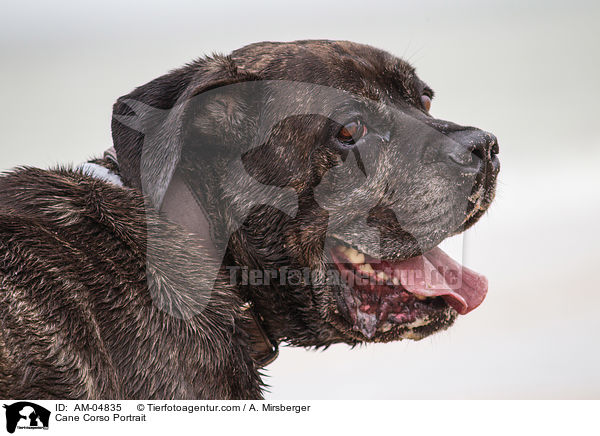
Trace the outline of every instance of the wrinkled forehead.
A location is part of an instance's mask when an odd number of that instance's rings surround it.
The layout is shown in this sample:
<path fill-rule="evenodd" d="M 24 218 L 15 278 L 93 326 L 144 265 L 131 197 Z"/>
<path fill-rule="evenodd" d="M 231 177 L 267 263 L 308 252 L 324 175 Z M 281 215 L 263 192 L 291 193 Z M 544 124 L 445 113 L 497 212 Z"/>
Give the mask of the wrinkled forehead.
<path fill-rule="evenodd" d="M 369 100 L 382 101 L 393 103 L 400 101 L 417 100 L 424 85 L 417 76 L 413 67 L 405 61 L 386 52 L 369 46 L 342 41 L 300 41 L 292 43 L 264 43 L 254 44 L 232 52 L 232 58 L 240 71 L 259 75 L 266 80 L 282 80 L 313 84 L 337 89 Z M 299 92 L 295 97 L 298 103 L 305 97 L 306 93 Z"/>
<path fill-rule="evenodd" d="M 319 126 L 324 126 L 328 120 L 343 125 L 355 118 L 361 118 L 367 115 L 376 116 L 380 122 L 391 121 L 404 112 L 396 105 L 390 104 L 388 99 L 375 99 L 360 93 L 325 85 L 285 80 L 260 81 L 259 86 L 251 85 L 257 87 L 256 100 L 262 99 L 263 103 L 260 110 L 260 115 L 257 120 L 258 135 L 254 144 L 261 143 L 267 139 L 271 133 L 278 131 L 282 121 L 294 118 L 309 116 L 308 118 L 303 118 L 304 122 L 318 123 L 312 125 L 311 132 L 316 133 Z"/>

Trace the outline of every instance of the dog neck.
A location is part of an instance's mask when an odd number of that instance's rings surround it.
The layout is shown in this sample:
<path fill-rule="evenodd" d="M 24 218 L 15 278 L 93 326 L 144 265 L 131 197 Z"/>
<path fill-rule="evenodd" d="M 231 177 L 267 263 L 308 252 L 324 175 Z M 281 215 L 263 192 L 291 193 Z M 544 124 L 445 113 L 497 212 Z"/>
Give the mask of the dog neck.
<path fill-rule="evenodd" d="M 212 257 L 217 255 L 211 241 L 210 225 L 203 207 L 198 197 L 192 191 L 183 178 L 176 171 L 161 207 L 161 212 L 171 221 L 183 227 L 188 231 L 197 235 L 208 244 L 205 248 Z M 240 308 L 245 315 L 244 329 L 248 335 L 251 348 L 251 356 L 257 367 L 261 368 L 273 362 L 278 356 L 278 343 L 267 334 L 264 319 L 256 310 L 251 301 L 245 301 Z M 119 166 L 115 149 L 111 148 L 104 153 L 104 157 L 108 164 L 107 170 L 114 176 L 111 180 L 106 180 L 114 183 L 115 176 L 120 182 L 119 171 Z M 89 176 L 103 175 L 99 171 L 88 171 Z"/>

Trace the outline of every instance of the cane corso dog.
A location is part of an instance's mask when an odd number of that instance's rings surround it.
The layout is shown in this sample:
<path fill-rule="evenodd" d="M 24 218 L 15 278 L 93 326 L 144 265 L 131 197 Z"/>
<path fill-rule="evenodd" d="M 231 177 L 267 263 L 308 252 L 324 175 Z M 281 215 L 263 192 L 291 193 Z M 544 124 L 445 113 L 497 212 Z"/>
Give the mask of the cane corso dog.
<path fill-rule="evenodd" d="M 45 170 L 22 166 L 0 177 L 0 397 L 78 399 L 262 399 L 261 369 L 276 357 L 278 344 L 311 347 L 422 338 L 449 327 L 459 314 L 466 314 L 481 303 L 487 291 L 487 279 L 452 260 L 437 245 L 473 225 L 492 203 L 499 166 L 497 140 L 491 133 L 434 118 L 429 112 L 434 93 L 407 62 L 377 48 L 345 41 L 310 40 L 285 43 L 267 42 L 252 44 L 224 56 L 204 57 L 154 80 L 118 99 L 113 109 L 113 150 L 78 167 L 66 166 Z"/>

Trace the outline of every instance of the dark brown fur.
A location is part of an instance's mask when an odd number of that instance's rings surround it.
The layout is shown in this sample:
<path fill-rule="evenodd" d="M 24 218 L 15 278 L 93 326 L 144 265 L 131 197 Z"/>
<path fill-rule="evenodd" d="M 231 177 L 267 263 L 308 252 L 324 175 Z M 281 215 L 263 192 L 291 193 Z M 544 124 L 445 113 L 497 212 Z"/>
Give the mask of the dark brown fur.
<path fill-rule="evenodd" d="M 264 319 L 264 327 L 272 340 L 308 347 L 323 347 L 338 342 L 353 344 L 366 341 L 340 312 L 335 287 L 240 286 L 229 282 L 224 268 L 212 292 L 198 292 L 195 285 L 207 267 L 210 246 L 157 212 L 175 169 L 188 178 L 211 224 L 211 240 L 227 244 L 223 265 L 276 269 L 283 266 L 325 268 L 321 259 L 327 226 L 367 251 L 375 243 L 363 235 L 355 224 L 373 198 L 379 205 L 369 210 L 368 224 L 380 230 L 382 255 L 390 259 L 405 259 L 436 246 L 443 239 L 474 224 L 492 202 L 497 167 L 495 138 L 487 133 L 432 118 L 421 106 L 420 97 L 426 86 L 407 63 L 373 47 L 346 42 L 300 41 L 293 43 L 264 43 L 249 45 L 226 56 L 206 57 L 150 82 L 118 100 L 114 107 L 113 136 L 121 175 L 127 187 L 118 187 L 66 167 L 49 170 L 21 168 L 0 177 L 0 398 L 163 398 L 261 398 L 263 389 L 257 363 L 252 359 L 248 327 L 252 322 L 241 306 L 249 300 Z M 310 89 L 288 96 L 262 82 L 270 79 L 314 84 L 358 95 L 379 108 L 389 127 L 385 153 L 371 156 L 375 175 L 349 195 L 330 195 L 326 210 L 313 193 L 323 176 L 335 167 L 340 151 L 328 142 L 329 117 L 309 114 L 287 117 L 276 123 L 262 146 L 249 150 L 247 141 L 269 116 L 310 102 Z M 250 199 L 239 171 L 228 168 L 231 153 L 244 155 L 244 171 L 266 186 L 291 188 L 297 194 L 298 212 L 294 217 L 275 208 L 262 206 L 244 211 Z M 485 142 L 486 172 L 462 174 L 444 160 L 451 147 L 469 142 Z M 401 326 L 372 338 L 376 342 L 423 337 L 452 325 L 456 313 L 448 307 L 435 313 L 430 323 L 411 332 Z M 432 130 L 443 147 L 430 147 L 429 142 L 409 149 L 398 129 L 400 114 L 415 119 L 430 143 Z M 132 107 L 131 100 L 170 113 L 159 120 Z M 151 126 L 145 135 L 122 120 L 135 114 L 143 127 Z M 154 263 L 148 263 L 148 234 L 153 237 Z M 210 96 L 194 107 L 188 101 L 201 94 Z M 258 88 L 228 87 L 233 84 L 255 84 Z M 408 223 L 412 230 L 408 232 L 399 223 Z M 388 213 L 394 205 L 398 219 Z M 242 226 L 231 224 L 242 216 Z"/>
<path fill-rule="evenodd" d="M 170 298 L 186 299 L 186 289 L 192 289 L 197 266 L 202 265 L 202 255 L 190 249 L 190 237 L 176 227 L 146 212 L 142 196 L 135 189 L 122 189 L 63 168 L 51 171 L 24 168 L 0 179 L 0 253 L 1 277 L 0 308 L 0 396 L 8 398 L 105 398 L 260 398 L 260 379 L 248 353 L 247 338 L 241 326 L 244 321 L 238 297 L 224 285 L 214 292 L 211 301 L 201 315 L 186 320 L 166 314 L 149 297 L 145 258 L 145 236 L 147 229 L 160 228 L 169 245 L 164 250 L 173 250 L 172 243 L 181 244 L 182 258 L 165 257 L 165 274 L 178 279 L 177 283 L 162 282 L 162 292 Z M 194 295 L 186 305 L 196 304 Z M 165 278 L 156 276 L 156 283 Z"/>

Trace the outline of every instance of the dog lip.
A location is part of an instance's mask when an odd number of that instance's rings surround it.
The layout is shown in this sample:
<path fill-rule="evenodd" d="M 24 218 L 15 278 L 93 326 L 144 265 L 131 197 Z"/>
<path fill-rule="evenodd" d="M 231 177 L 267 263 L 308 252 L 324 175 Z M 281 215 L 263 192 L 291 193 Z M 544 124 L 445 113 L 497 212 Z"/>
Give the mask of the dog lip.
<path fill-rule="evenodd" d="M 490 182 L 489 180 L 485 180 L 481 183 L 477 185 L 477 188 L 473 194 L 467 198 L 470 206 L 471 206 L 467 212 L 465 217 L 461 223 L 454 232 L 451 233 L 452 235 L 461 233 L 475 224 L 488 210 L 492 203 L 495 196 L 495 179 Z"/>
<path fill-rule="evenodd" d="M 333 260 L 342 276 L 343 283 L 341 293 L 342 310 L 346 315 L 346 319 L 350 322 L 352 330 L 359 332 L 370 341 L 377 334 L 386 334 L 395 328 L 398 334 L 400 329 L 407 338 L 414 337 L 413 329 L 428 326 L 434 312 L 448 310 L 448 305 L 436 296 L 421 295 L 409 291 L 404 288 L 397 277 L 389 277 L 382 269 L 364 268 L 379 260 L 362 253 L 358 255 L 358 263 L 353 261 L 357 259 L 349 250 L 349 244 L 342 244 L 332 249 Z M 365 286 L 365 278 L 368 282 Z"/>
<path fill-rule="evenodd" d="M 449 306 L 463 316 L 480 305 L 487 293 L 487 278 L 461 265 L 440 249 L 436 247 L 419 256 L 400 261 L 385 261 L 358 251 L 349 244 L 341 243 L 331 249 L 331 255 L 345 283 L 343 298 L 353 329 L 362 332 L 369 340 L 389 321 L 395 324 L 405 325 L 427 316 L 433 307 L 429 303 L 443 299 L 445 307 Z"/>
<path fill-rule="evenodd" d="M 327 237 L 334 241 L 334 245 L 348 247 L 353 249 L 375 260 L 379 260 L 380 256 L 375 254 L 373 250 L 369 247 L 363 244 L 356 242 L 351 242 L 346 238 L 338 234 L 331 233 Z M 409 259 L 410 257 L 414 257 L 414 255 L 410 256 L 402 256 L 394 257 L 394 261 L 401 261 Z"/>
<path fill-rule="evenodd" d="M 347 241 L 343 236 L 336 234 L 330 234 L 329 237 L 334 240 L 337 245 L 345 246 L 356 250 L 364 254 L 368 255 L 372 257 L 377 257 L 372 255 L 373 253 L 364 245 L 351 242 Z"/>

